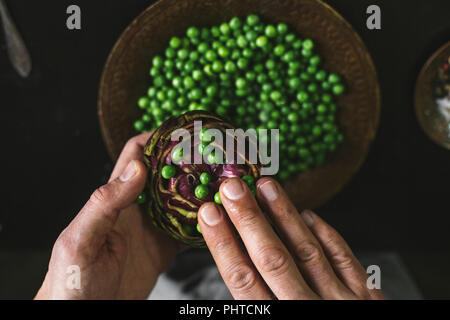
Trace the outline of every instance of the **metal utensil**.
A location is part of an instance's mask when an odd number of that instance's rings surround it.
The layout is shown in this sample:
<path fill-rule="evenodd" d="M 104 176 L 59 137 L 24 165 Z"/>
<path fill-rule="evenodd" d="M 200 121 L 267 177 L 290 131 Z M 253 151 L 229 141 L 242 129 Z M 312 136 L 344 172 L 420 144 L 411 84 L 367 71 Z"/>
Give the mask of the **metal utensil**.
<path fill-rule="evenodd" d="M 9 13 L 5 3 L 3 0 L 0 0 L 0 16 L 3 23 L 3 28 L 6 40 L 8 56 L 14 68 L 20 76 L 26 78 L 30 74 L 32 66 L 30 56 L 21 36 L 16 27 Z"/>

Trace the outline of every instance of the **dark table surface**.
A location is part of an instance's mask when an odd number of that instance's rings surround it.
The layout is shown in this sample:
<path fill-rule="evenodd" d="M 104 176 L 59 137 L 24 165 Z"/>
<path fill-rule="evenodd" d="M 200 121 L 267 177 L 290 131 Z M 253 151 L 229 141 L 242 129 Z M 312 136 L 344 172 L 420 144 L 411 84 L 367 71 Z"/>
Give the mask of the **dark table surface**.
<path fill-rule="evenodd" d="M 7 3 L 31 53 L 34 67 L 29 79 L 20 79 L 10 66 L 2 36 L 0 51 L 0 66 L 1 172 L 0 249 L 10 250 L 29 249 L 49 250 L 59 233 L 75 215 L 95 188 L 106 181 L 114 165 L 108 156 L 101 137 L 96 107 L 99 79 L 109 51 L 122 31 L 151 1 L 144 0 L 38 1 L 14 0 Z M 420 129 L 413 112 L 413 93 L 415 80 L 421 67 L 429 56 L 450 38 L 449 0 L 384 0 L 333 0 L 328 2 L 350 22 L 361 36 L 372 54 L 379 76 L 383 99 L 379 132 L 364 165 L 340 194 L 317 212 L 339 230 L 355 249 L 419 250 L 448 252 L 448 231 L 450 226 L 449 193 L 450 171 L 450 152 L 433 144 Z M 69 31 L 66 27 L 66 7 L 71 4 L 78 4 L 82 11 L 82 31 Z M 371 4 L 378 4 L 382 11 L 382 30 L 371 31 L 366 28 L 366 7 Z"/>

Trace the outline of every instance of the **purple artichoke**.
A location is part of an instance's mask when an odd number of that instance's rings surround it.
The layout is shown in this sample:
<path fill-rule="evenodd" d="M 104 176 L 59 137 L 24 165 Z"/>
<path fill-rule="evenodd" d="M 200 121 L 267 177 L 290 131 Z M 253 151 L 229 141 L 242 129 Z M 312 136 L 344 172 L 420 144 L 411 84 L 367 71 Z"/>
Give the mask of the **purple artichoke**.
<path fill-rule="evenodd" d="M 237 177 L 250 176 L 256 181 L 260 175 L 260 166 L 249 162 L 246 155 L 243 156 L 245 163 L 239 165 L 237 161 L 225 164 L 214 164 L 203 161 L 199 164 L 190 164 L 186 157 L 173 161 L 172 156 L 175 148 L 179 148 L 178 141 L 172 141 L 171 137 L 173 132 L 178 129 L 186 129 L 191 138 L 190 147 L 192 160 L 196 153 L 200 155 L 199 146 L 202 142 L 194 138 L 194 121 L 201 120 L 203 128 L 212 128 L 220 130 L 225 137 L 225 129 L 235 129 L 232 125 L 220 117 L 205 111 L 192 111 L 177 117 L 173 117 L 164 122 L 152 135 L 149 139 L 144 150 L 145 163 L 149 169 L 146 191 L 148 202 L 145 206 L 155 225 L 174 238 L 193 247 L 205 247 L 205 242 L 198 228 L 197 217 L 198 210 L 203 203 L 214 201 L 214 196 L 222 182 L 229 177 Z M 208 194 L 201 198 L 196 197 L 195 188 L 201 184 L 200 175 L 206 172 L 211 179 L 207 184 Z M 167 166 L 175 167 L 170 177 L 163 177 L 163 169 Z M 222 148 L 224 155 L 226 155 L 226 148 Z M 235 156 L 238 149 L 234 148 Z"/>

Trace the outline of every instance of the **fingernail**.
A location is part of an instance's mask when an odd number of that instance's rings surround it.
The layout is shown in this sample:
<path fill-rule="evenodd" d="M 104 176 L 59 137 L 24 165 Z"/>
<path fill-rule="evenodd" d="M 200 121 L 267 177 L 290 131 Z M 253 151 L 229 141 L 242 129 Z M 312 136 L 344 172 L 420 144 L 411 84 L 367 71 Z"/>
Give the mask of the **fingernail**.
<path fill-rule="evenodd" d="M 130 180 L 136 173 L 136 166 L 134 160 L 131 160 L 121 175 L 119 179 L 124 182 Z"/>
<path fill-rule="evenodd" d="M 275 185 L 272 181 L 268 180 L 270 181 L 264 182 L 261 186 L 260 184 L 259 188 L 262 194 L 266 201 L 271 201 L 275 200 L 278 196 L 278 191 Z"/>
<path fill-rule="evenodd" d="M 304 221 L 308 227 L 312 226 L 313 222 L 314 224 L 314 220 L 313 216 L 309 210 L 304 210 L 301 214 L 301 216 Z"/>
<path fill-rule="evenodd" d="M 207 225 L 212 227 L 216 225 L 221 221 L 222 215 L 215 204 L 211 203 L 207 204 L 201 208 L 200 213 L 202 219 Z"/>
<path fill-rule="evenodd" d="M 223 192 L 226 197 L 231 200 L 236 200 L 242 197 L 244 193 L 244 189 L 240 180 L 235 178 L 230 180 L 229 180 L 224 183 Z"/>

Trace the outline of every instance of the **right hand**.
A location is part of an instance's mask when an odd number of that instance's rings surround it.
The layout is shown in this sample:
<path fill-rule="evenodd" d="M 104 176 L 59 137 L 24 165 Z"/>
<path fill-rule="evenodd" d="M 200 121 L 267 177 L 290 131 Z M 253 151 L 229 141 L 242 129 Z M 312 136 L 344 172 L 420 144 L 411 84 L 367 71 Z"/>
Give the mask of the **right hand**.
<path fill-rule="evenodd" d="M 257 181 L 257 197 L 274 223 L 281 237 L 275 233 L 246 184 L 240 178 L 230 178 L 221 184 L 220 195 L 224 208 L 213 203 L 204 204 L 199 210 L 199 224 L 208 247 L 228 288 L 235 299 L 270 299 L 274 297 L 280 299 L 384 299 L 381 290 L 367 288 L 366 283 L 368 275 L 344 240 L 337 232 L 314 213 L 307 210 L 300 215 L 279 184 L 274 179 L 264 178 Z M 232 227 L 235 227 L 243 242 L 247 253 L 242 248 L 240 242 Z"/>

